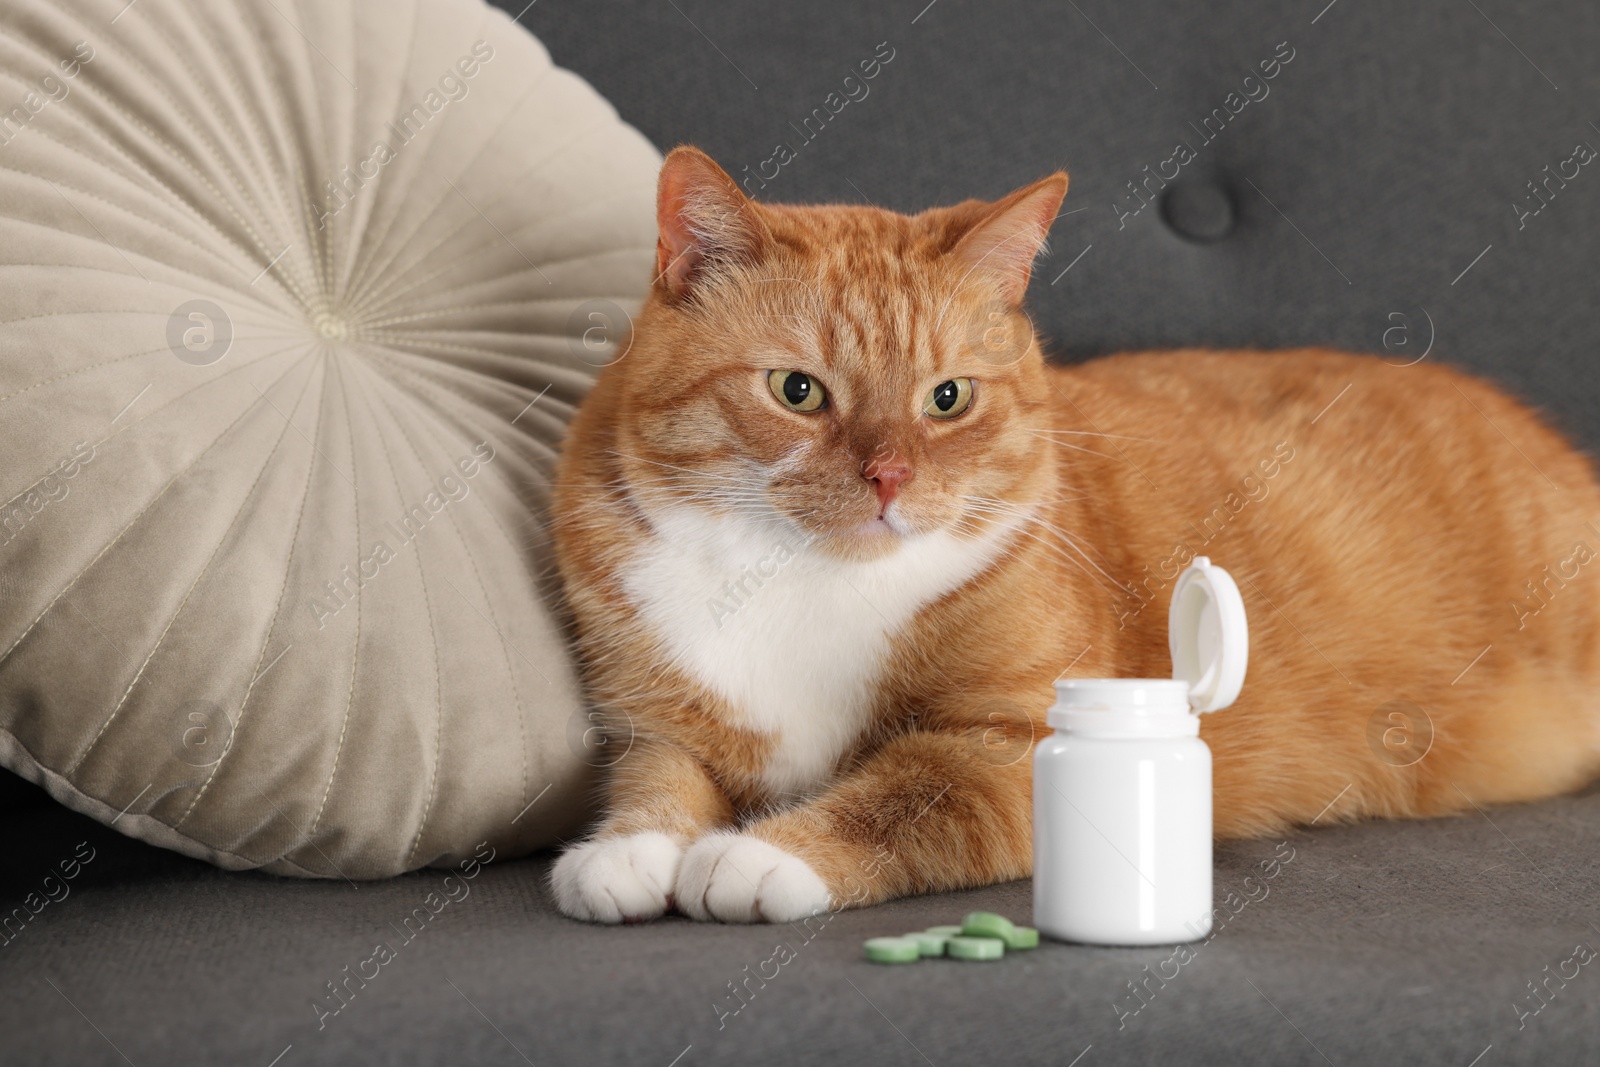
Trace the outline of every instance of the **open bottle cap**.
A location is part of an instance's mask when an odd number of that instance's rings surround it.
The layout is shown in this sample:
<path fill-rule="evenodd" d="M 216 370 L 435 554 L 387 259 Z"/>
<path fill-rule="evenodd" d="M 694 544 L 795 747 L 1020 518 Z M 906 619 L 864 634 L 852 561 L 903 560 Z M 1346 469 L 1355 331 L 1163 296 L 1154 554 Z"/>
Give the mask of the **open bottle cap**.
<path fill-rule="evenodd" d="M 1189 704 L 1198 712 L 1210 712 L 1228 707 L 1237 698 L 1245 677 L 1248 658 L 1248 626 L 1243 601 L 1237 585 L 1227 571 L 1198 556 L 1176 581 L 1169 611 L 1169 646 L 1173 667 L 1173 678 L 1189 683 Z"/>

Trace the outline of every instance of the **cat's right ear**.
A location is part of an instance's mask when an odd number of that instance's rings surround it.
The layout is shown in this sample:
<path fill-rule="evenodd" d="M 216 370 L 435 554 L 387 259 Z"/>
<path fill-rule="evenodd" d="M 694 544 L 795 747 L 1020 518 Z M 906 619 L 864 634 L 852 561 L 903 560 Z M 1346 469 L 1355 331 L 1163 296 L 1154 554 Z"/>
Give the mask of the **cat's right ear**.
<path fill-rule="evenodd" d="M 749 263 L 757 260 L 769 235 L 754 206 L 733 181 L 707 154 L 692 146 L 679 146 L 666 156 L 658 181 L 658 237 L 656 282 L 675 298 L 684 298 L 707 271 L 724 264 Z"/>

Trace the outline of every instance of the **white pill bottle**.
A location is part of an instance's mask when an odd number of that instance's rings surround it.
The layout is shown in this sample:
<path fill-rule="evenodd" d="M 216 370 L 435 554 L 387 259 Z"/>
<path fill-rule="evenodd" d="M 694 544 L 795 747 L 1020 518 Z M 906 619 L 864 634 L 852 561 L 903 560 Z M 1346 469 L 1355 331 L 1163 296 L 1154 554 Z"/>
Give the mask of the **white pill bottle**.
<path fill-rule="evenodd" d="M 1179 577 L 1173 591 L 1168 627 L 1173 679 L 1075 679 L 1056 682 L 1057 699 L 1046 716 L 1053 733 L 1037 745 L 1034 757 L 1034 924 L 1044 935 L 1061 940 L 1102 945 L 1172 944 L 1203 939 L 1211 928 L 1213 864 L 1211 751 L 1199 737 L 1199 714 L 1225 709 L 1236 699 L 1246 674 L 1249 633 L 1242 598 L 1230 574 L 1199 556 Z"/>

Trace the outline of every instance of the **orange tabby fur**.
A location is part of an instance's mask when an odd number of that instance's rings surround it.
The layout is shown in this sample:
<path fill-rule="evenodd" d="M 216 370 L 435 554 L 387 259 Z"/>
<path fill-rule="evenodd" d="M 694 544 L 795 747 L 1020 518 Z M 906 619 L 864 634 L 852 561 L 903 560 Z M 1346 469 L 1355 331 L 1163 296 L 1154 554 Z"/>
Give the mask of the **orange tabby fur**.
<path fill-rule="evenodd" d="M 974 201 L 908 216 L 868 207 L 756 205 L 701 152 L 678 148 L 661 174 L 661 268 L 626 357 L 603 372 L 572 425 L 559 474 L 556 544 L 593 699 L 634 742 L 610 776 L 602 825 L 557 866 L 558 897 L 569 914 L 605 920 L 652 918 L 674 903 L 697 918 L 788 919 L 805 910 L 808 868 L 836 907 L 1026 877 L 1031 871 L 1031 752 L 1057 677 L 1168 676 L 1165 622 L 1171 581 L 1190 555 L 1205 554 L 1236 576 L 1251 620 L 1250 672 L 1236 706 L 1203 719 L 1202 736 L 1214 752 L 1216 834 L 1264 835 L 1314 821 L 1427 816 L 1572 790 L 1596 773 L 1600 700 L 1600 576 L 1583 567 L 1600 541 L 1600 492 L 1589 463 L 1531 412 L 1483 381 L 1432 363 L 1404 367 L 1324 350 L 1132 354 L 1069 367 L 1048 367 L 1019 305 L 1032 262 L 1068 185 L 1060 173 L 994 204 Z M 758 725 L 701 681 L 627 589 L 635 560 L 665 534 L 657 519 L 668 506 L 739 516 L 819 557 L 866 566 L 901 551 L 905 527 L 971 539 L 1012 524 L 994 561 L 891 632 L 864 718 L 825 773 L 784 791 L 770 785 L 784 729 Z M 1373 743 L 1397 699 L 1422 707 L 1432 747 L 1407 767 Z M 766 371 L 800 369 L 828 387 L 828 407 L 808 415 L 784 409 L 766 388 Z M 930 387 L 961 375 L 976 380 L 972 410 L 944 423 L 921 413 Z M 886 530 L 870 471 L 887 457 L 911 470 L 894 503 L 903 531 Z M 756 683 L 805 689 L 831 669 L 794 647 L 795 670 Z M 800 575 L 778 570 L 725 625 L 761 625 L 759 597 Z M 776 847 L 730 853 L 731 831 Z M 644 842 L 586 862 L 603 842 Z"/>

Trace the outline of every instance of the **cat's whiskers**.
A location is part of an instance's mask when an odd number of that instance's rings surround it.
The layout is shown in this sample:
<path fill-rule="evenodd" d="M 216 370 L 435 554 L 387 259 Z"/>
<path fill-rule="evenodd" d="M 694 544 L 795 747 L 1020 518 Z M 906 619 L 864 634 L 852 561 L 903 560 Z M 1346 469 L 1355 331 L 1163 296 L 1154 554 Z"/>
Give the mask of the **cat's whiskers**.
<path fill-rule="evenodd" d="M 672 464 L 630 455 L 613 450 L 610 454 L 662 467 L 675 474 L 632 479 L 625 485 L 608 488 L 607 492 L 620 496 L 630 494 L 647 497 L 638 490 L 670 490 L 677 502 L 686 502 L 709 510 L 730 512 L 746 522 L 769 525 L 793 524 L 794 520 L 773 508 L 768 489 L 768 471 L 761 465 L 749 460 L 750 473 L 744 476 L 717 472 L 699 471 Z M 676 475 L 687 475 L 713 484 L 700 486 L 684 486 Z"/>
<path fill-rule="evenodd" d="M 1000 556 L 1007 559 L 1020 559 L 1029 543 L 1038 542 L 1047 552 L 1081 570 L 1100 587 L 1105 588 L 1098 577 L 1086 569 L 1081 562 L 1058 546 L 1049 542 L 1041 532 L 1028 529 L 1025 524 L 1013 530 L 1016 538 L 1001 548 Z M 974 538 L 983 536 L 989 530 L 979 527 L 970 517 L 953 521 L 952 527 L 968 531 Z"/>
<path fill-rule="evenodd" d="M 783 517 L 773 514 L 765 485 L 761 481 L 716 472 L 698 471 L 671 464 L 613 452 L 612 454 L 662 467 L 675 473 L 653 477 L 632 478 L 623 484 L 602 486 L 602 498 L 595 506 L 610 505 L 625 497 L 634 496 L 645 502 L 667 496 L 677 503 L 687 503 L 707 510 L 732 512 L 748 522 L 780 522 Z M 710 484 L 684 484 L 684 475 Z"/>
<path fill-rule="evenodd" d="M 1096 569 L 1092 571 L 1076 556 L 1068 552 L 1061 547 L 1052 543 L 1042 532 L 1023 528 L 1016 531 L 1020 538 L 1030 538 L 1041 544 L 1046 551 L 1083 572 L 1099 588 L 1109 593 L 1118 592 L 1126 595 L 1126 591 L 1118 587 L 1114 589 L 1107 585 L 1108 580 L 1114 584 L 1115 579 L 1104 579 L 1094 571 L 1101 569 L 1090 559 L 1089 564 Z M 1013 545 L 1011 552 L 1013 556 L 1021 554 L 1020 545 Z"/>
<path fill-rule="evenodd" d="M 1067 442 L 1053 439 L 1045 435 L 1045 431 L 1029 430 L 1030 435 L 1051 444 L 1096 456 L 1105 459 L 1112 459 L 1116 458 L 1097 451 Z"/>
<path fill-rule="evenodd" d="M 1097 437 L 1111 439 L 1136 441 L 1144 443 L 1157 443 L 1155 439 L 1091 431 L 1056 429 L 1034 429 L 1029 432 L 1037 434 L 1059 434 Z"/>
<path fill-rule="evenodd" d="M 607 454 L 621 458 L 660 467 L 693 477 L 736 484 L 745 484 L 744 480 L 736 475 L 707 471 L 702 471 L 620 452 L 615 450 L 608 450 Z"/>
<path fill-rule="evenodd" d="M 1131 595 L 1131 591 L 1113 576 L 1081 545 L 1068 533 L 1038 515 L 1036 508 L 1027 508 L 996 498 L 963 495 L 959 498 L 968 503 L 970 509 L 981 513 L 1011 515 L 1038 526 L 1052 534 L 1082 557 L 1083 562 L 1052 544 L 1040 534 L 1022 527 L 1017 531 L 1025 536 L 1033 536 L 1064 559 L 1074 563 L 1098 584 L 1102 584 L 1097 576 L 1084 566 L 1085 562 L 1114 587 L 1125 594 Z"/>
<path fill-rule="evenodd" d="M 688 506 L 707 511 L 731 516 L 750 526 L 780 526 L 793 523 L 784 516 L 772 511 L 769 502 L 753 497 L 719 496 L 702 491 L 686 490 L 679 486 L 672 498 L 676 506 Z M 577 505 L 570 506 L 564 514 L 555 518 L 553 522 L 567 528 L 580 529 L 604 529 L 616 522 L 616 512 L 625 506 L 629 498 L 639 496 L 635 487 Z"/>

